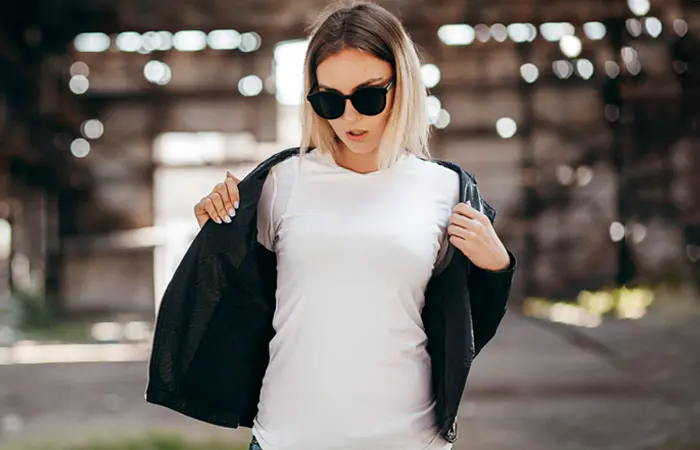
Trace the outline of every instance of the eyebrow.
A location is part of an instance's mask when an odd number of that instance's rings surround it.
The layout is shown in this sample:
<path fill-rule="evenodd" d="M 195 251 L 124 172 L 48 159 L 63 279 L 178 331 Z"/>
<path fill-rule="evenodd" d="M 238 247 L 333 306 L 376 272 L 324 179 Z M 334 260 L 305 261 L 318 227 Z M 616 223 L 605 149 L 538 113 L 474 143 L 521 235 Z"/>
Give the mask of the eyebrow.
<path fill-rule="evenodd" d="M 358 89 L 364 87 L 371 85 L 376 82 L 381 81 L 385 78 L 383 77 L 376 77 L 365 81 L 359 84 L 353 88 L 351 92 L 353 92 Z M 318 87 L 320 89 L 330 90 L 338 92 L 340 92 L 338 89 L 319 84 Z"/>

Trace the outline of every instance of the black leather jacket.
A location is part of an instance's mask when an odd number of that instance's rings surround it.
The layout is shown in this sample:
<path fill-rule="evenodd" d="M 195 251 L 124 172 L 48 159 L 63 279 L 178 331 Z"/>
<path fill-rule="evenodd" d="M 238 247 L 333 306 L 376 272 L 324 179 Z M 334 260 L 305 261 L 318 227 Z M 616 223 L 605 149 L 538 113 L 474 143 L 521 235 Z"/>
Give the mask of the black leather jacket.
<path fill-rule="evenodd" d="M 277 272 L 275 255 L 257 243 L 257 205 L 266 176 L 274 165 L 297 153 L 299 149 L 289 149 L 274 155 L 256 168 L 239 185 L 241 203 L 237 214 L 230 224 L 219 225 L 208 220 L 187 251 L 166 290 L 157 317 L 146 392 L 147 402 L 167 407 L 193 418 L 224 427 L 252 427 L 264 375 L 269 359 L 268 345 L 274 333 L 272 321 L 274 311 Z M 472 265 L 460 251 L 452 250 L 447 264 L 432 276 L 427 287 L 425 305 L 422 314 L 432 366 L 432 387 L 436 402 L 436 423 L 442 435 L 450 442 L 457 440 L 456 419 L 458 409 L 473 359 L 494 335 L 505 312 L 515 266 L 512 254 L 510 268 L 501 272 L 488 272 Z M 452 163 L 435 162 L 460 173 L 461 201 L 471 200 L 472 205 L 480 205 L 491 220 L 495 219 L 495 211 L 481 199 L 474 178 Z"/>

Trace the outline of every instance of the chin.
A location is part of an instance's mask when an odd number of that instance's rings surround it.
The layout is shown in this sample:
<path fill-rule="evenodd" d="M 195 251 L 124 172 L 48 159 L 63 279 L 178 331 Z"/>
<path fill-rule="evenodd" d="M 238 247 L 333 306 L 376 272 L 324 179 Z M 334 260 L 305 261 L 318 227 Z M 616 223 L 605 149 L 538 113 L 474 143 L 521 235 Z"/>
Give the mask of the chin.
<path fill-rule="evenodd" d="M 366 155 L 374 153 L 377 149 L 378 144 L 374 143 L 356 142 L 351 141 L 347 142 L 343 140 L 344 145 L 351 153 L 359 155 Z"/>

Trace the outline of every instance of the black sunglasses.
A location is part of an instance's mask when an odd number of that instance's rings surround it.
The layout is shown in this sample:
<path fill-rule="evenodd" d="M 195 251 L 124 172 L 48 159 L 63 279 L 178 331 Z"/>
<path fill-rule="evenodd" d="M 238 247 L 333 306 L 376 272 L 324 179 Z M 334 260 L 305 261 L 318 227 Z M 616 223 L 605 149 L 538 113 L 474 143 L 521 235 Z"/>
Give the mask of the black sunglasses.
<path fill-rule="evenodd" d="M 344 113 L 346 102 L 349 99 L 358 113 L 367 116 L 374 116 L 379 114 L 386 108 L 386 97 L 389 90 L 393 84 L 393 80 L 386 86 L 372 86 L 362 87 L 356 90 L 351 94 L 346 96 L 336 91 L 317 91 L 308 95 L 307 98 L 316 113 L 321 117 L 328 120 L 332 120 L 341 117 Z"/>

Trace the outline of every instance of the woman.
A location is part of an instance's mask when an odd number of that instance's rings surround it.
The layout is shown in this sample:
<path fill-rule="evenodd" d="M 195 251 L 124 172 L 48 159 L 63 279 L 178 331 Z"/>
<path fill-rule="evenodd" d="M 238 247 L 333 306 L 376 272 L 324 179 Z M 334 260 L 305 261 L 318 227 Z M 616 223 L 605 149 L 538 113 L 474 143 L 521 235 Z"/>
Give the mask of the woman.
<path fill-rule="evenodd" d="M 305 63 L 305 83 L 309 94 L 303 108 L 303 145 L 272 156 L 241 182 L 230 175 L 194 208 L 201 229 L 164 295 L 156 329 L 147 400 L 221 426 L 252 426 L 251 450 L 399 449 L 404 450 L 449 449 L 456 438 L 457 410 L 472 359 L 494 334 L 504 312 L 516 263 L 493 230 L 494 212 L 479 196 L 475 180 L 456 166 L 428 160 L 426 99 L 417 52 L 398 20 L 379 6 L 366 2 L 328 10 L 313 27 Z"/>

